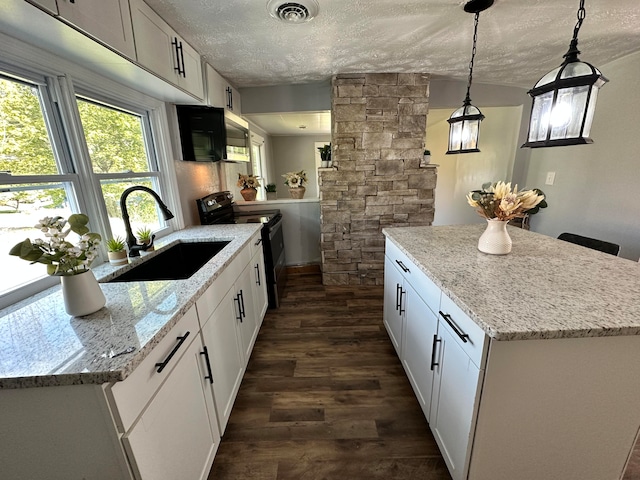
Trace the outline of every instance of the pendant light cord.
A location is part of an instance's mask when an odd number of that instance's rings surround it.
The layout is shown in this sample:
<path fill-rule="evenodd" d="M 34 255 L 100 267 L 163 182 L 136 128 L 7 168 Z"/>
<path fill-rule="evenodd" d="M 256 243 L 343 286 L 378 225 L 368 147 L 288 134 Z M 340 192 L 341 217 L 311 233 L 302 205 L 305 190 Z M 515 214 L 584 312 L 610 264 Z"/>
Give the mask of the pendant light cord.
<path fill-rule="evenodd" d="M 586 16 L 586 10 L 584 6 L 586 0 L 580 0 L 580 5 L 577 14 L 577 22 L 574 28 L 573 36 L 570 44 L 569 51 L 562 57 L 566 59 L 565 63 L 573 62 L 578 60 L 578 55 L 580 52 L 577 47 L 578 43 L 578 33 Z"/>
<path fill-rule="evenodd" d="M 479 19 L 479 12 L 476 12 L 474 19 L 474 26 L 473 43 L 471 59 L 469 65 L 469 72 L 467 90 L 464 105 L 471 105 L 470 90 L 472 81 L 474 62 L 476 51 L 477 35 Z M 585 0 L 580 0 L 583 2 Z"/>

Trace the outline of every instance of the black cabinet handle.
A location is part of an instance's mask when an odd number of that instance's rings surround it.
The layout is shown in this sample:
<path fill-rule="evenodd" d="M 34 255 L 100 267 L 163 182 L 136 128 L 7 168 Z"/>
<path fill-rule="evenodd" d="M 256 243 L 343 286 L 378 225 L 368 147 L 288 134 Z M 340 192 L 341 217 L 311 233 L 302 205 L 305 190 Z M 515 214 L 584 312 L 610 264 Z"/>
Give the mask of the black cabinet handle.
<path fill-rule="evenodd" d="M 238 314 L 236 317 L 236 319 L 240 321 L 242 324 L 242 313 L 240 301 L 240 296 L 239 294 L 235 297 L 234 298 L 234 302 L 237 302 L 238 308 Z"/>
<path fill-rule="evenodd" d="M 431 361 L 430 368 L 433 372 L 435 366 L 440 366 L 438 365 L 440 364 L 435 362 L 436 352 L 436 344 L 440 342 L 441 342 L 441 340 L 437 338 L 437 334 L 434 334 L 432 348 Z"/>
<path fill-rule="evenodd" d="M 403 308 L 403 295 L 407 295 L 406 294 L 407 291 L 403 291 L 401 286 L 400 289 L 400 293 L 399 312 L 401 316 L 406 310 L 407 309 Z"/>
<path fill-rule="evenodd" d="M 174 37 L 172 44 L 175 48 L 176 60 L 176 65 L 174 68 L 175 71 L 177 71 L 178 75 L 182 75 L 184 78 L 184 59 L 182 53 L 182 41 L 179 42 L 177 37 Z"/>
<path fill-rule="evenodd" d="M 184 52 L 182 43 L 181 41 L 179 47 L 180 51 L 180 55 L 182 68 L 181 75 L 184 77 L 182 78 L 186 78 L 186 71 L 184 57 Z"/>
<path fill-rule="evenodd" d="M 210 384 L 214 384 L 213 380 L 212 371 L 210 363 L 210 360 L 208 352 L 207 346 L 203 346 L 204 351 L 199 353 L 201 354 L 199 355 L 204 355 L 205 357 L 205 361 L 208 373 L 208 376 L 203 377 L 209 380 Z"/>
<path fill-rule="evenodd" d="M 260 264 L 256 264 L 255 266 L 257 278 L 256 283 L 259 286 L 261 286 L 260 272 L 259 265 Z"/>
<path fill-rule="evenodd" d="M 241 304 L 241 316 L 246 319 L 246 315 L 244 301 L 243 290 L 241 289 L 239 293 L 239 296 Z"/>
<path fill-rule="evenodd" d="M 458 326 L 455 324 L 453 320 L 449 314 L 446 314 L 441 311 L 439 311 L 439 313 L 444 319 L 452 329 L 459 337 L 464 343 L 468 343 L 469 335 L 460 330 Z"/>
<path fill-rule="evenodd" d="M 261 238 L 253 245 L 257 246 L 261 244 L 262 242 L 262 238 Z"/>
<path fill-rule="evenodd" d="M 227 107 L 229 110 L 233 110 L 233 102 L 232 91 L 230 87 L 228 87 L 226 88 L 227 98 Z"/>
<path fill-rule="evenodd" d="M 398 311 L 400 307 L 400 297 L 401 285 L 399 284 L 397 284 L 396 289 L 396 303 L 395 310 Z"/>
<path fill-rule="evenodd" d="M 395 261 L 405 273 L 410 273 L 410 269 L 406 267 L 403 263 L 404 262 L 398 261 L 400 260 L 395 260 Z"/>
<path fill-rule="evenodd" d="M 157 368 L 157 373 L 161 373 L 168 364 L 172 358 L 176 353 L 190 334 L 189 330 L 182 336 L 177 337 L 178 342 L 176 345 L 163 362 L 157 363 L 155 365 Z"/>

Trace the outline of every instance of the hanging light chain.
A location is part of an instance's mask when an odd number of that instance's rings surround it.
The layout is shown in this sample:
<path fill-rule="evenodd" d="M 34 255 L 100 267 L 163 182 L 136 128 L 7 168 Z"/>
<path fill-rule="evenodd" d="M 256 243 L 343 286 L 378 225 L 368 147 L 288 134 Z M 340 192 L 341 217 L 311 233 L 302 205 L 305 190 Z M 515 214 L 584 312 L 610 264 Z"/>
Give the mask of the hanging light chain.
<path fill-rule="evenodd" d="M 470 95 L 470 90 L 472 81 L 474 62 L 476 51 L 477 35 L 479 19 L 479 12 L 476 12 L 474 19 L 474 26 L 473 43 L 471 59 L 469 65 L 469 72 L 467 90 L 466 94 L 465 103 L 471 104 Z"/>
<path fill-rule="evenodd" d="M 586 11 L 584 5 L 586 0 L 580 0 L 580 5 L 577 14 L 577 22 L 574 28 L 573 37 L 570 44 L 569 49 L 563 57 L 565 58 L 567 62 L 576 61 L 580 52 L 578 49 L 578 33 L 586 16 Z"/>

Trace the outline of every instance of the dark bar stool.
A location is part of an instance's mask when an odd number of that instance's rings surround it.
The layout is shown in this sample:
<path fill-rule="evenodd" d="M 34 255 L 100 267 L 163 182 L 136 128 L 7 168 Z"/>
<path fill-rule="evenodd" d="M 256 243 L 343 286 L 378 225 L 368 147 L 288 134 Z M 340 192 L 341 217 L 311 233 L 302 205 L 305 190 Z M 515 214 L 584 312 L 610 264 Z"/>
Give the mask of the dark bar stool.
<path fill-rule="evenodd" d="M 617 256 L 619 254 L 620 246 L 613 243 L 570 233 L 563 233 L 558 236 L 558 239 L 562 240 L 606 253 Z"/>

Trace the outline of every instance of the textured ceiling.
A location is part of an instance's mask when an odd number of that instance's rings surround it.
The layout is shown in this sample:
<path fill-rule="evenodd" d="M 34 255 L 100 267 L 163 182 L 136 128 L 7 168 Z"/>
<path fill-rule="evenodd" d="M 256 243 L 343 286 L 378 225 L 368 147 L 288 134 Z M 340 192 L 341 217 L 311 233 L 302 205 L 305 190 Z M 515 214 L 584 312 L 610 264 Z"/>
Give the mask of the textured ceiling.
<path fill-rule="evenodd" d="M 164 18 L 224 76 L 239 88 L 323 81 L 338 73 L 369 72 L 426 72 L 450 78 L 465 79 L 468 73 L 473 27 L 473 14 L 465 13 L 461 7 L 467 2 L 458 0 L 319 0 L 319 15 L 309 23 L 288 25 L 271 18 L 266 9 L 267 0 L 144 0 Z M 568 46 L 576 20 L 579 0 L 495 0 L 494 6 L 480 14 L 474 81 L 497 84 L 531 87 L 546 72 L 559 65 Z M 640 50 L 640 0 L 586 0 L 587 16 L 579 35 L 581 59 L 597 66 L 636 51 Z"/>

